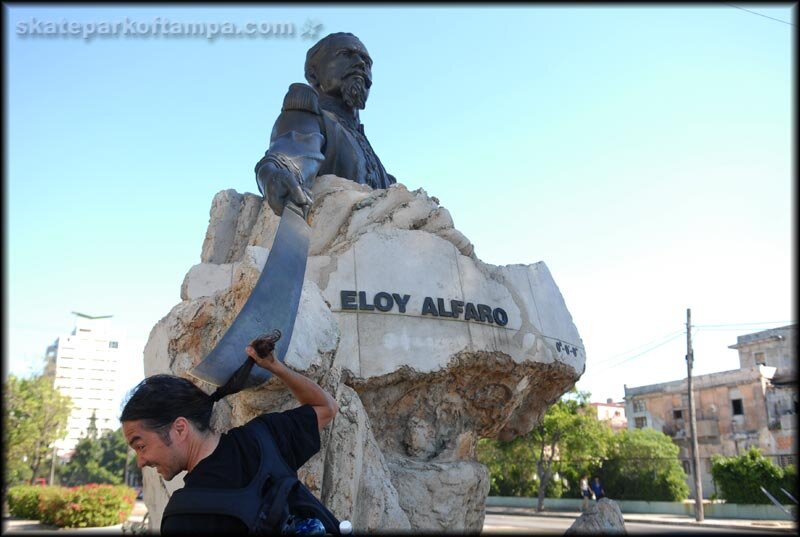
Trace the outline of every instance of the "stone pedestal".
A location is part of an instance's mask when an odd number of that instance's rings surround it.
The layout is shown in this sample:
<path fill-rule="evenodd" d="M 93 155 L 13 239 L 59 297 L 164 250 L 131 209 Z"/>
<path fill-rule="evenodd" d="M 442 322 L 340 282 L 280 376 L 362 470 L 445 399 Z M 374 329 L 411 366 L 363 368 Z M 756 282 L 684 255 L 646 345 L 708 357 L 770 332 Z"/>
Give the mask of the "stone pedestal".
<path fill-rule="evenodd" d="M 312 378 L 337 398 L 341 412 L 322 433 L 322 450 L 301 469 L 301 478 L 339 518 L 352 520 L 356 531 L 419 530 L 476 532 L 482 527 L 488 483 L 487 469 L 475 462 L 475 443 L 482 437 L 514 438 L 531 430 L 551 403 L 572 386 L 584 370 L 585 350 L 560 293 L 544 263 L 496 267 L 479 261 L 469 240 L 454 228 L 449 212 L 421 189 L 413 192 L 398 184 L 380 191 L 333 176 L 322 176 L 313 185 L 312 233 L 308 263 L 297 320 L 285 363 Z M 181 288 L 181 301 L 154 327 L 145 350 L 145 375 L 166 372 L 191 378 L 188 373 L 214 346 L 246 301 L 265 263 L 279 222 L 259 196 L 226 190 L 214 197 L 200 263 L 189 270 Z M 220 432 L 242 424 L 258 414 L 297 405 L 279 381 L 272 379 L 260 387 L 237 394 L 217 404 L 212 424 Z M 156 475 L 145 474 L 145 500 L 156 523 L 170 493 Z M 195 381 L 209 393 L 214 387 Z"/>

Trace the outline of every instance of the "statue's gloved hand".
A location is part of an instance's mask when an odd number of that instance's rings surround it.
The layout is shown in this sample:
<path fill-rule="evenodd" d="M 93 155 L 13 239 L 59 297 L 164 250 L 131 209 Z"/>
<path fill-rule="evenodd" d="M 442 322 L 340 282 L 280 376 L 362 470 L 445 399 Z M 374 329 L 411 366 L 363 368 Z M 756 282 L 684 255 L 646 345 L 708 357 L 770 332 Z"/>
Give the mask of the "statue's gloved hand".
<path fill-rule="evenodd" d="M 312 201 L 310 197 L 298 182 L 294 174 L 287 170 L 278 168 L 267 162 L 259 171 L 258 176 L 270 207 L 276 215 L 281 216 L 287 202 L 291 201 L 303 212 L 303 216 L 306 217 L 311 206 Z"/>

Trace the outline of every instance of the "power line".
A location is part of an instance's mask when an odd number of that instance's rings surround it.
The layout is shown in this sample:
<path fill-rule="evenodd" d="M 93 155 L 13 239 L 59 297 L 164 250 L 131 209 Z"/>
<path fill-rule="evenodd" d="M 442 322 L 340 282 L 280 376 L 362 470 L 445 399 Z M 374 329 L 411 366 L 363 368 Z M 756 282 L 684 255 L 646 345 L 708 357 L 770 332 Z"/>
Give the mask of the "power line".
<path fill-rule="evenodd" d="M 593 362 L 594 366 L 602 365 L 604 367 L 593 368 L 594 371 L 600 371 L 617 367 L 622 364 L 637 358 L 670 342 L 686 333 L 685 330 L 680 330 L 655 339 L 651 341 L 637 346 L 598 361 Z M 705 331 L 742 331 L 743 327 L 763 325 L 782 325 L 793 324 L 795 321 L 772 321 L 768 322 L 760 322 L 740 323 L 692 325 L 693 335 L 698 333 L 701 329 Z M 659 341 L 659 343 L 640 352 L 613 364 L 608 364 L 615 360 L 641 348 L 646 347 Z"/>
<path fill-rule="evenodd" d="M 722 4 L 738 9 L 760 16 L 773 20 L 787 24 L 792 26 L 796 26 L 794 24 L 783 20 L 772 17 L 753 11 L 731 4 L 722 2 Z"/>
<path fill-rule="evenodd" d="M 676 334 L 670 338 L 648 349 L 619 362 L 613 365 L 606 367 L 598 369 L 600 370 L 611 369 L 623 364 L 650 352 L 674 340 L 679 337 L 682 337 L 685 332 L 681 331 Z"/>
<path fill-rule="evenodd" d="M 794 324 L 796 321 L 774 321 L 772 322 L 760 322 L 738 323 L 716 324 L 710 324 L 692 325 L 695 327 L 711 328 L 714 327 L 726 327 L 749 326 L 753 326 L 771 324 Z"/>
<path fill-rule="evenodd" d="M 681 334 L 684 332 L 680 329 L 679 331 L 673 332 L 660 337 L 646 343 L 641 344 L 637 346 L 603 359 L 595 362 L 595 364 L 600 364 L 608 362 L 625 355 L 652 344 L 660 341 L 665 338 L 669 338 L 677 334 Z"/>

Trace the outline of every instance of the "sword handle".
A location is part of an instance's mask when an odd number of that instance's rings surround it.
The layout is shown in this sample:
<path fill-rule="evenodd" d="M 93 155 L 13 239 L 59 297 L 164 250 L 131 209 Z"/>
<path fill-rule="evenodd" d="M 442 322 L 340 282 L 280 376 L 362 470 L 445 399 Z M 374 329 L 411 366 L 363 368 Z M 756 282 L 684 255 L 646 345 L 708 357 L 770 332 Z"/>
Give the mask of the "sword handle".
<path fill-rule="evenodd" d="M 218 388 L 211 396 L 213 401 L 217 401 L 227 396 L 238 392 L 245 388 L 251 371 L 256 362 L 249 355 L 245 361 L 234 373 L 226 383 Z M 263 334 L 251 342 L 258 355 L 264 357 L 269 355 L 274 349 L 276 342 L 280 339 L 282 334 L 280 330 L 276 329 L 271 332 Z"/>
<path fill-rule="evenodd" d="M 276 329 L 271 332 L 263 334 L 252 341 L 253 347 L 259 356 L 263 358 L 267 357 L 269 353 L 273 351 L 277 341 L 281 338 L 282 334 L 280 330 Z"/>
<path fill-rule="evenodd" d="M 309 221 L 308 217 L 310 210 L 310 204 L 306 204 L 302 206 L 299 206 L 290 200 L 287 200 L 284 206 L 284 211 L 290 210 L 302 218 L 307 224 Z"/>

